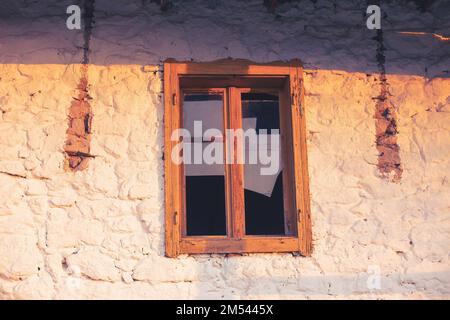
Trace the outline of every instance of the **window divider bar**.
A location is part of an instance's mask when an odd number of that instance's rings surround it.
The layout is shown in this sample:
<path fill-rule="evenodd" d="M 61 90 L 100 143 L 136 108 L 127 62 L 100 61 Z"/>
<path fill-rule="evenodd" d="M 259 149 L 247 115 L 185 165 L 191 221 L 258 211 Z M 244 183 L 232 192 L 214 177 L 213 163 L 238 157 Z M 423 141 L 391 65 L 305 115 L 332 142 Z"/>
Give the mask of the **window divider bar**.
<path fill-rule="evenodd" d="M 227 160 L 229 156 L 229 142 L 227 138 L 228 133 L 227 132 L 230 127 L 230 114 L 229 110 L 230 100 L 230 92 L 228 88 L 224 88 L 223 91 L 223 119 L 224 123 L 223 126 L 224 130 L 223 134 L 224 134 L 223 142 L 224 152 L 223 151 L 224 159 L 225 181 L 225 188 L 226 214 L 226 218 L 227 238 L 233 238 L 233 223 L 232 200 L 232 169 Z"/>
<path fill-rule="evenodd" d="M 235 133 L 241 131 L 242 127 L 241 93 L 239 89 L 235 87 L 231 87 L 228 89 L 230 102 L 229 105 L 230 129 L 233 129 L 233 137 L 227 139 L 231 145 L 229 149 L 232 159 L 231 170 L 232 174 L 231 181 L 231 193 L 233 229 L 232 236 L 236 239 L 242 239 L 245 235 L 245 212 L 244 189 L 244 167 L 242 162 L 237 158 L 243 153 L 242 139 L 238 139 Z M 237 151 L 241 148 L 241 152 Z"/>

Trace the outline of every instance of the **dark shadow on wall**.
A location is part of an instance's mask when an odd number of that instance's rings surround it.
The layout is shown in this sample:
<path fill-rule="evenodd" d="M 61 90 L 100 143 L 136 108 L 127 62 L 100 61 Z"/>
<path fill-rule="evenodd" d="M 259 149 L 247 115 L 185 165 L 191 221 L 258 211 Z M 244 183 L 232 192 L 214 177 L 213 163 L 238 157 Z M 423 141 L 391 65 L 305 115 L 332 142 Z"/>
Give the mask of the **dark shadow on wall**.
<path fill-rule="evenodd" d="M 377 30 L 370 30 L 366 28 L 367 4 L 363 1 L 345 1 L 305 0 L 282 2 L 271 12 L 263 5 L 262 0 L 240 1 L 172 1 L 173 5 L 163 12 L 155 2 L 142 0 L 124 1 L 77 0 L 81 8 L 85 8 L 85 2 L 95 2 L 95 10 L 89 50 L 89 63 L 99 65 L 122 64 L 158 64 L 170 57 L 180 60 L 210 61 L 229 57 L 248 59 L 257 62 L 285 61 L 300 57 L 306 69 L 342 70 L 352 72 L 375 73 L 379 70 L 376 54 L 377 48 Z M 443 0 L 435 0 L 430 5 L 419 8 L 410 1 L 393 0 L 381 1 L 382 15 L 383 44 L 386 58 L 385 66 L 387 74 L 404 74 L 431 77 L 448 77 L 450 61 L 450 2 Z M 81 63 L 86 55 L 84 30 L 69 30 L 66 26 L 66 9 L 74 0 L 48 1 L 46 6 L 39 2 L 19 2 L 11 0 L 4 0 L 0 5 L 0 63 L 43 64 L 66 64 Z"/>

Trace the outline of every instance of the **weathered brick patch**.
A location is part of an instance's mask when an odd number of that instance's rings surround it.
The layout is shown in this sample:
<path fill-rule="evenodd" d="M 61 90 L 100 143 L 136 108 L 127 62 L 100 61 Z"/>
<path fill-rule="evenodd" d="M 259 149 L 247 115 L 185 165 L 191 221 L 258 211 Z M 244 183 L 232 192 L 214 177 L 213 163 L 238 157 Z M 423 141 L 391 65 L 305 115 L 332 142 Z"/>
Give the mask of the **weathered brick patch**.
<path fill-rule="evenodd" d="M 89 102 L 90 98 L 88 90 L 88 80 L 87 75 L 88 65 L 82 65 L 82 75 L 77 87 L 78 93 L 77 97 L 73 99 L 69 111 L 69 117 L 68 128 L 66 132 L 67 138 L 64 149 L 66 154 L 66 169 L 74 171 L 78 170 L 82 170 L 86 168 L 88 163 L 89 158 L 93 157 L 90 153 L 91 130 L 92 116 L 92 111 Z"/>
<path fill-rule="evenodd" d="M 401 178 L 403 171 L 400 156 L 400 149 L 397 140 L 398 131 L 397 128 L 397 118 L 394 106 L 389 102 L 388 97 L 389 93 L 388 84 L 386 76 L 385 59 L 383 39 L 383 33 L 381 29 L 377 31 L 377 36 L 374 38 L 377 42 L 377 59 L 380 76 L 380 92 L 379 96 L 374 98 L 377 100 L 375 111 L 376 145 L 378 152 L 378 168 L 380 173 L 383 178 L 389 179 L 394 182 L 398 182 Z"/>
<path fill-rule="evenodd" d="M 387 98 L 388 93 L 387 89 L 386 76 L 381 76 L 381 91 L 376 104 L 375 116 L 376 140 L 376 147 L 379 153 L 378 160 L 378 167 L 379 171 L 384 178 L 388 178 L 395 182 L 400 180 L 402 175 L 403 170 L 401 165 L 400 150 L 397 140 L 397 136 L 398 132 L 397 127 L 397 116 L 394 108 Z"/>
<path fill-rule="evenodd" d="M 83 35 L 84 42 L 83 49 L 83 57 L 81 69 L 81 77 L 77 87 L 78 91 L 78 97 L 73 99 L 69 112 L 69 121 L 66 144 L 64 149 L 66 154 L 66 163 L 65 168 L 74 171 L 86 169 L 89 158 L 93 157 L 90 153 L 90 149 L 92 114 L 91 107 L 89 103 L 90 97 L 88 91 L 88 70 L 89 64 L 90 42 L 94 20 L 95 0 L 88 0 L 83 2 L 84 6 L 85 20 Z"/>

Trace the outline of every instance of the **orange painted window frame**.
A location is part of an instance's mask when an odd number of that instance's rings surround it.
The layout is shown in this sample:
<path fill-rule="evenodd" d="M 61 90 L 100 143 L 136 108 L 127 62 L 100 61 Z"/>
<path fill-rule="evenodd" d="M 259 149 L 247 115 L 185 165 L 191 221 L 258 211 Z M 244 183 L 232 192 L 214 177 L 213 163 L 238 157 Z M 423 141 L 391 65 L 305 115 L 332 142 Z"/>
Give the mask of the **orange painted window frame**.
<path fill-rule="evenodd" d="M 175 257 L 182 254 L 231 253 L 286 252 L 297 252 L 304 256 L 310 256 L 312 251 L 312 235 L 308 173 L 305 114 L 304 107 L 303 70 L 299 61 L 295 60 L 285 63 L 256 64 L 245 60 L 222 60 L 204 63 L 192 62 L 179 62 L 169 59 L 164 62 L 164 125 L 165 199 L 165 251 L 167 257 Z M 190 89 L 198 87 L 202 90 L 217 88 L 226 88 L 230 93 L 229 98 L 238 96 L 232 93 L 237 87 L 249 90 L 257 88 L 276 87 L 280 90 L 280 107 L 283 103 L 285 110 L 290 110 L 290 115 L 286 118 L 290 132 L 289 149 L 293 154 L 291 164 L 294 186 L 292 193 L 294 205 L 292 222 L 296 225 L 294 234 L 285 236 L 248 236 L 242 229 L 243 223 L 236 223 L 237 227 L 232 233 L 225 236 L 183 236 L 184 212 L 183 174 L 182 165 L 174 164 L 171 160 L 172 149 L 179 141 L 171 141 L 172 132 L 181 127 L 181 108 L 183 87 L 188 83 Z M 242 210 L 233 211 L 233 206 L 240 206 L 235 203 L 229 204 L 228 199 L 234 197 L 230 186 L 226 192 L 227 203 L 233 212 L 226 219 L 244 220 Z M 242 167 L 241 170 L 233 170 L 233 175 L 229 177 L 231 184 L 242 184 Z M 230 119 L 238 116 L 230 114 Z M 226 170 L 227 175 L 231 169 Z"/>

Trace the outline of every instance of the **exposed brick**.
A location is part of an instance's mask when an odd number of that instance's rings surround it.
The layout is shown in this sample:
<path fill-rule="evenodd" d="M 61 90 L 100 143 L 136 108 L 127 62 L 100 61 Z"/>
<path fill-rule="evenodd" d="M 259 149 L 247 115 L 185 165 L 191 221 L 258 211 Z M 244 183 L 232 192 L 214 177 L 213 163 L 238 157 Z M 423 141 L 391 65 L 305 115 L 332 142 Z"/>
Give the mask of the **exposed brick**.
<path fill-rule="evenodd" d="M 91 158 L 90 151 L 91 131 L 92 115 L 91 107 L 89 103 L 88 84 L 87 77 L 88 65 L 81 65 L 82 76 L 77 87 L 78 91 L 78 96 L 72 100 L 69 112 L 68 128 L 66 132 L 67 136 L 66 144 L 64 149 L 66 153 L 66 169 L 74 171 L 86 169 L 90 156 Z"/>

